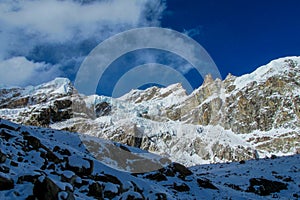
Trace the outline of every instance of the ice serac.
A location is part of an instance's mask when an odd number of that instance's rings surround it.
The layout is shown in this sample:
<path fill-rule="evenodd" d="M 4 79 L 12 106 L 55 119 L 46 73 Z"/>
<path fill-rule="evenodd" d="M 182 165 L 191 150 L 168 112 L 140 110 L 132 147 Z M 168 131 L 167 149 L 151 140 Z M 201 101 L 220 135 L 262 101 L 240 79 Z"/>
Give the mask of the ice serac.
<path fill-rule="evenodd" d="M 238 77 L 229 74 L 225 80 L 214 80 L 208 74 L 203 84 L 191 94 L 187 95 L 181 84 L 175 84 L 165 88 L 152 87 L 145 90 L 134 90 L 118 99 L 96 95 L 88 96 L 80 95 L 68 80 L 60 78 L 50 82 L 35 87 L 0 89 L 0 117 L 20 123 L 48 127 L 57 129 L 78 132 L 111 140 L 150 151 L 154 153 L 168 157 L 172 160 L 189 166 L 198 164 L 218 162 L 238 161 L 274 155 L 290 155 L 300 152 L 300 57 L 288 57 L 275 60 L 251 73 Z"/>

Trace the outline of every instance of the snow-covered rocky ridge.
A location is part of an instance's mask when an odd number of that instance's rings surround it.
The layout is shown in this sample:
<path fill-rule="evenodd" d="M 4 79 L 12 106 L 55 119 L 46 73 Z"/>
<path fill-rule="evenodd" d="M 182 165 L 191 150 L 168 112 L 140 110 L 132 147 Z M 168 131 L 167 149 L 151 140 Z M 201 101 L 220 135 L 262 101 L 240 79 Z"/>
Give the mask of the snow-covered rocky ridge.
<path fill-rule="evenodd" d="M 164 159 L 136 148 L 89 136 L 76 133 L 38 127 L 18 125 L 0 118 L 0 200 L 18 199 L 59 200 L 88 199 L 218 199 L 296 199 L 300 197 L 299 189 L 300 175 L 299 161 L 300 155 L 296 155 L 285 157 L 274 157 L 267 159 L 235 162 L 230 163 L 202 165 L 187 168 L 177 163 L 171 163 Z M 140 166 L 140 170 L 154 163 L 159 168 L 137 173 L 132 172 L 134 168 L 128 167 L 125 172 L 120 163 L 125 162 L 127 167 L 134 163 L 133 167 L 140 161 L 145 164 Z M 120 152 L 117 147 L 132 155 L 113 157 L 116 152 L 120 156 Z"/>
<path fill-rule="evenodd" d="M 300 152 L 300 57 L 288 57 L 275 60 L 251 73 L 240 77 L 228 76 L 224 81 L 214 80 L 208 75 L 202 86 L 194 91 L 191 95 L 186 95 L 185 91 L 179 83 L 165 88 L 152 87 L 144 91 L 134 90 L 122 97 L 117 99 L 97 95 L 89 96 L 79 95 L 68 79 L 58 78 L 51 82 L 35 87 L 0 89 L 0 117 L 22 124 L 50 127 L 56 129 L 77 132 L 115 141 L 149 151 L 188 166 L 220 162 L 247 160 L 255 158 L 263 158 L 272 154 L 277 155 L 291 155 Z"/>

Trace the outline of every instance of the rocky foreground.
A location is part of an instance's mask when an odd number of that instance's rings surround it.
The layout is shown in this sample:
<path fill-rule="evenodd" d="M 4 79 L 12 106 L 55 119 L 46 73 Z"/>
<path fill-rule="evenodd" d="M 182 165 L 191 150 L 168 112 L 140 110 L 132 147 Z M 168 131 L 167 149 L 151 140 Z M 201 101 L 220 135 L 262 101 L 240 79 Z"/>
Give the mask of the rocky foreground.
<path fill-rule="evenodd" d="M 36 199 L 45 200 L 66 199 L 70 200 L 75 199 L 272 199 L 276 198 L 283 199 L 295 199 L 300 198 L 300 155 L 285 157 L 279 157 L 273 156 L 269 158 L 231 163 L 203 165 L 187 168 L 180 164 L 171 162 L 165 159 L 139 149 L 113 142 L 69 132 L 37 127 L 18 125 L 0 118 L 0 199 Z M 123 158 L 114 159 L 113 155 L 118 148 L 129 153 Z M 139 160 L 146 165 L 139 165 L 140 173 L 131 172 L 135 170 Z M 146 167 L 150 165 L 154 166 L 151 171 Z M 124 164 L 129 167 L 122 170 Z M 137 163 L 131 166 L 132 161 Z"/>

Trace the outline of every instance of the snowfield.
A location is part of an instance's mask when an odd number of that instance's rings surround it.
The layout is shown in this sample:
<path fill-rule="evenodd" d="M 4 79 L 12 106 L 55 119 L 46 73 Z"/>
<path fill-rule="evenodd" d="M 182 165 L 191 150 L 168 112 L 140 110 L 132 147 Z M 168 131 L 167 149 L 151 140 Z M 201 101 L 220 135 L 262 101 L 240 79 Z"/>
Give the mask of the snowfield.
<path fill-rule="evenodd" d="M 300 155 L 281 157 L 273 156 L 269 158 L 228 163 L 199 165 L 187 168 L 179 164 L 157 159 L 157 156 L 138 149 L 88 136 L 82 137 L 75 133 L 35 127 L 28 127 L 15 124 L 5 120 L 0 119 L 0 140 L 1 144 L 0 161 L 0 199 L 31 199 L 35 197 L 39 199 L 156 199 L 286 199 L 296 199 L 300 197 L 299 187 L 300 179 Z M 132 173 L 129 167 L 126 171 L 116 168 L 125 160 L 135 163 L 136 157 L 117 158 L 114 166 L 107 164 L 105 157 L 112 160 L 114 152 L 113 147 L 117 147 L 124 151 L 130 152 L 134 155 L 144 157 L 146 164 L 161 164 L 159 168 L 152 171 L 145 170 L 141 173 Z M 86 145 L 90 144 L 81 141 L 96 141 L 97 151 L 103 156 L 97 160 L 94 152 L 87 151 Z M 103 148 L 111 150 L 108 154 L 103 153 Z M 142 168 L 147 166 L 139 166 Z"/>

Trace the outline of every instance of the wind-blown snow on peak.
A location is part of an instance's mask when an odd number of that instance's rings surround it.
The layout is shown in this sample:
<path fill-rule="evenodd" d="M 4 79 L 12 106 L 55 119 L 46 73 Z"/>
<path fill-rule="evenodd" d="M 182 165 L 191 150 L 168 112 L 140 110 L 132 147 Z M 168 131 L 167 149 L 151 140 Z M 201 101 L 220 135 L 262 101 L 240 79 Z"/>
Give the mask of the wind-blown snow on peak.
<path fill-rule="evenodd" d="M 262 82 L 273 76 L 280 76 L 287 75 L 289 72 L 298 70 L 297 71 L 299 72 L 300 68 L 300 56 L 292 56 L 294 57 L 290 57 L 280 58 L 272 61 L 266 65 L 260 67 L 253 72 L 249 74 L 246 74 L 242 76 L 235 79 L 234 84 L 238 90 L 244 87 L 252 82 L 256 81 L 257 82 Z"/>
<path fill-rule="evenodd" d="M 58 77 L 51 81 L 47 83 L 42 84 L 37 86 L 29 86 L 25 88 L 25 93 L 32 94 L 42 93 L 47 94 L 69 94 L 73 91 L 73 87 L 71 82 L 69 79 L 65 78 Z"/>
<path fill-rule="evenodd" d="M 158 100 L 162 100 L 166 103 L 172 101 L 173 103 L 187 96 L 186 90 L 183 87 L 181 83 L 176 83 L 164 88 L 160 88 L 155 86 L 149 88 L 145 90 L 133 90 L 118 99 L 125 101 L 129 101 L 137 103 L 145 101 Z"/>

